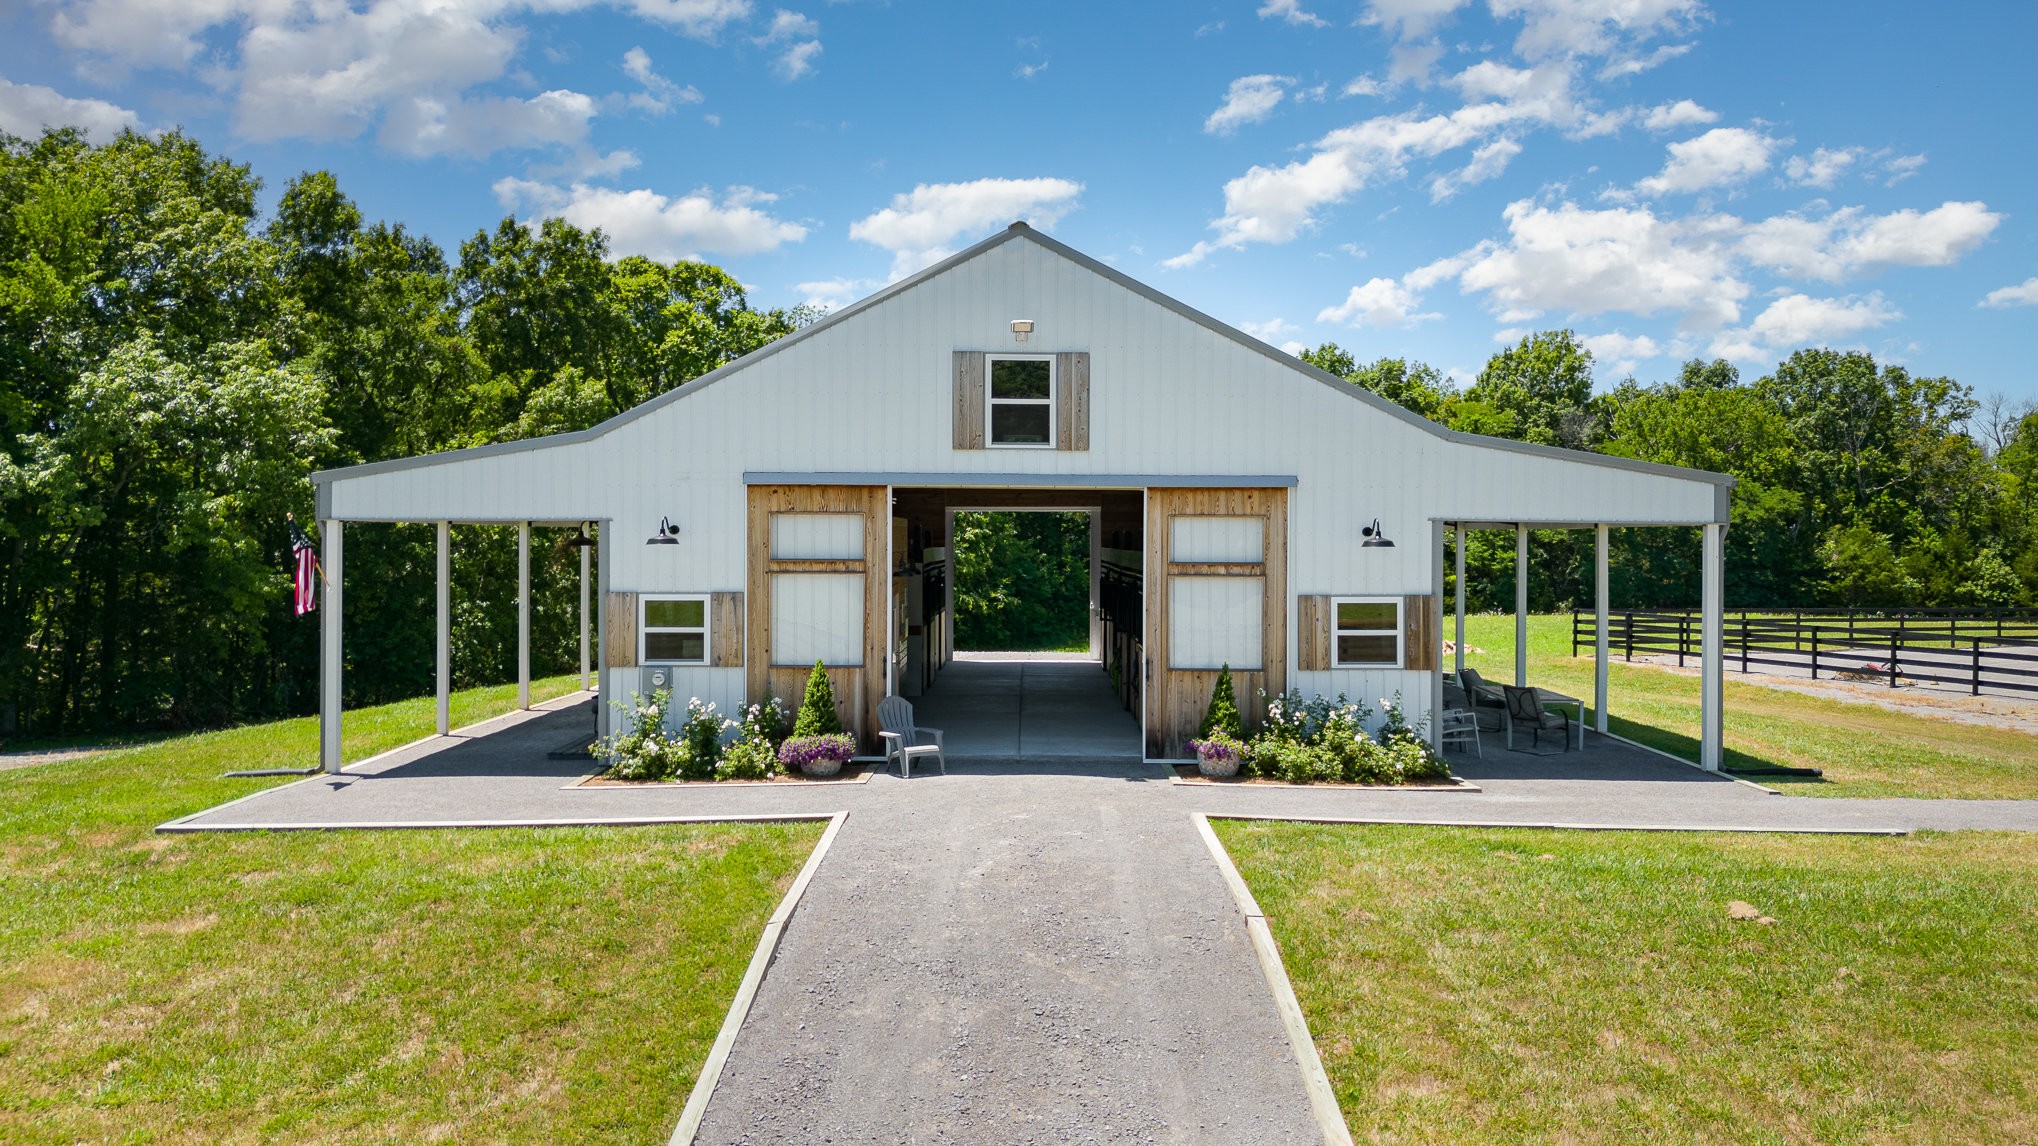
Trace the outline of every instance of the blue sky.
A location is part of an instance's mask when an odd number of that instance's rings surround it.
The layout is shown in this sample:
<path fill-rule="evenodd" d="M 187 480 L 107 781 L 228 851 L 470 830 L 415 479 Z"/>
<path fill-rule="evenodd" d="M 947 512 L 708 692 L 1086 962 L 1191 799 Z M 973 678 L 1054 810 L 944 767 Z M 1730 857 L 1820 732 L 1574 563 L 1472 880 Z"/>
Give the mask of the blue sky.
<path fill-rule="evenodd" d="M 1502 342 L 1534 329 L 1570 326 L 1596 351 L 1600 384 L 1671 377 L 1684 357 L 1729 356 L 1752 378 L 1798 345 L 1849 346 L 2019 400 L 2038 399 L 2038 204 L 2028 112 L 2038 101 L 2026 51 L 2038 22 L 2029 5 L 1710 4 L 1695 0 L 1255 0 L 1162 5 L 662 0 L 26 0 L 0 15 L 0 127 L 21 135 L 62 119 L 94 130 L 185 128 L 264 177 L 270 198 L 299 170 L 330 168 L 371 217 L 404 221 L 450 248 L 503 215 L 559 215 L 609 231 L 618 252 L 717 261 L 751 285 L 754 304 L 844 303 L 1022 217 L 1162 290 L 1282 346 L 1339 342 L 1362 358 L 1410 355 L 1468 379 Z"/>

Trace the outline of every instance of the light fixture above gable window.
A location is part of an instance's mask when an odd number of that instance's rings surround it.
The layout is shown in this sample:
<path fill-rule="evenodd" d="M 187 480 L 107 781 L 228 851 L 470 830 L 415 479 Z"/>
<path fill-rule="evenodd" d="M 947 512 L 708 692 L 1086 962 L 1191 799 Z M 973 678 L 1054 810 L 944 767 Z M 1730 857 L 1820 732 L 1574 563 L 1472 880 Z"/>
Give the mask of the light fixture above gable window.
<path fill-rule="evenodd" d="M 1016 342 L 1027 342 L 1034 329 L 1034 323 L 1032 319 L 1013 319 L 1009 325 Z"/>

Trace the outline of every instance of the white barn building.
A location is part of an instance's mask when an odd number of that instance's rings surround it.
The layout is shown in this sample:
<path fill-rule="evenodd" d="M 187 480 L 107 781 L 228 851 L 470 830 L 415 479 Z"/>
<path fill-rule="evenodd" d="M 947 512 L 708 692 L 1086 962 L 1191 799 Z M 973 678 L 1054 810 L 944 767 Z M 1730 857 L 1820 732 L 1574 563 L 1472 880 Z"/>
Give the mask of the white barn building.
<path fill-rule="evenodd" d="M 1222 664 L 1233 669 L 1243 706 L 1261 689 L 1375 698 L 1402 693 L 1419 714 L 1440 704 L 1445 535 L 1456 528 L 1513 528 L 1524 545 L 1527 528 L 1599 528 L 1599 606 L 1605 617 L 1606 526 L 1694 526 L 1703 529 L 1704 693 L 1701 764 L 1720 765 L 1722 549 L 1732 477 L 1472 435 L 1442 428 L 1198 312 L 1018 222 L 967 250 L 722 368 L 586 431 L 341 469 L 315 475 L 329 589 L 323 619 L 322 762 L 338 769 L 344 592 L 343 524 L 398 521 L 440 523 L 439 714 L 446 730 L 446 527 L 463 523 L 521 524 L 525 569 L 530 527 L 593 527 L 600 553 L 596 659 L 622 696 L 656 663 L 678 695 L 714 699 L 727 712 L 770 691 L 792 703 L 815 659 L 826 662 L 848 725 L 871 743 L 878 699 L 927 689 L 952 651 L 946 604 L 949 518 L 955 509 L 1060 508 L 1092 510 L 1093 643 L 1143 727 L 1148 757 L 1179 758 Z M 1602 619 L 1597 719 L 1605 721 L 1605 627 Z M 1369 544 L 1362 530 L 1376 521 L 1392 545 Z M 528 684 L 528 592 L 523 592 L 524 676 Z"/>

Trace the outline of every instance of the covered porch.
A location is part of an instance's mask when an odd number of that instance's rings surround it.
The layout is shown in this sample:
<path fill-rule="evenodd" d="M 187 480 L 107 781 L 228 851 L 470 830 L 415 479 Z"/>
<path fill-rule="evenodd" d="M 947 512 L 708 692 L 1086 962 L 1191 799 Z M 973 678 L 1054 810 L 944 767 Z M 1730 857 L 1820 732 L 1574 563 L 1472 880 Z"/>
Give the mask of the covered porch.
<path fill-rule="evenodd" d="M 1514 668 L 1512 685 L 1535 688 L 1540 683 L 1530 678 L 1528 617 L 1531 531 L 1592 529 L 1594 536 L 1594 667 L 1592 696 L 1565 699 L 1583 706 L 1582 721 L 1618 757 L 1626 755 L 1613 746 L 1647 754 L 1609 731 L 1609 671 L 1612 637 L 1610 619 L 1610 529 L 1617 527 L 1673 527 L 1690 523 L 1637 521 L 1593 522 L 1527 520 L 1507 522 L 1479 521 L 1439 521 L 1433 530 L 1439 596 L 1443 595 L 1447 539 L 1453 560 L 1452 656 L 1436 673 L 1433 712 L 1443 713 L 1446 672 L 1461 681 L 1466 667 L 1467 533 L 1480 530 L 1511 531 L 1515 540 L 1514 591 Z M 1697 765 L 1708 771 L 1720 771 L 1723 759 L 1724 591 L 1724 542 L 1727 525 L 1722 521 L 1699 525 L 1701 550 L 1701 715 Z M 1590 747 L 1582 726 L 1576 739 L 1580 750 Z M 1433 723 L 1433 734 L 1441 744 L 1441 717 Z"/>

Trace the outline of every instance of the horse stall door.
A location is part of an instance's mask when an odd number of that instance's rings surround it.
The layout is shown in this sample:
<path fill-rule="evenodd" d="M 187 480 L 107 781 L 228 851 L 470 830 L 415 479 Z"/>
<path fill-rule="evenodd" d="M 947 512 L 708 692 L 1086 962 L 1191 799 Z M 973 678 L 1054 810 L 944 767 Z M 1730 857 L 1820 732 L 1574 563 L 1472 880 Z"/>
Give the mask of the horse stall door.
<path fill-rule="evenodd" d="M 1287 489 L 1275 488 L 1153 488 L 1148 491 L 1146 532 L 1146 645 L 1151 687 L 1147 691 L 1147 754 L 1156 759 L 1181 759 L 1190 755 L 1185 743 L 1195 735 L 1222 668 L 1230 668 L 1240 711 L 1249 724 L 1258 722 L 1265 710 L 1261 692 L 1276 696 L 1285 686 L 1287 622 Z"/>

